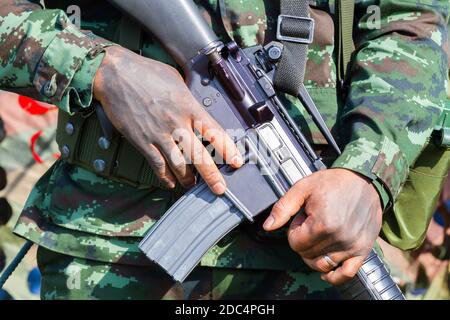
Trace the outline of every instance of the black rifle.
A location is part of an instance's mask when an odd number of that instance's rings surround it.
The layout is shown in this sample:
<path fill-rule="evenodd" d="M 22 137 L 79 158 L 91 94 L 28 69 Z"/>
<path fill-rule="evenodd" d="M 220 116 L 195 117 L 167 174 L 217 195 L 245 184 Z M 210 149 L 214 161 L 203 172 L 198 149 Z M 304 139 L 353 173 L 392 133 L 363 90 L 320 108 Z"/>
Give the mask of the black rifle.
<path fill-rule="evenodd" d="M 215 196 L 202 181 L 176 202 L 147 234 L 140 247 L 147 257 L 162 267 L 177 281 L 182 282 L 199 262 L 202 256 L 224 236 L 245 220 L 253 221 L 256 216 L 272 206 L 295 182 L 316 171 L 326 168 L 282 105 L 272 84 L 276 61 L 272 55 L 275 42 L 265 47 L 257 46 L 243 50 L 234 42 L 223 44 L 200 15 L 196 6 L 191 0 L 111 0 L 109 1 L 135 20 L 145 29 L 158 38 L 178 64 L 183 67 L 187 84 L 194 96 L 224 129 L 233 130 L 233 138 L 245 151 L 245 164 L 238 170 L 233 170 L 225 165 L 219 167 L 227 183 L 227 190 L 224 196 Z M 344 299 L 374 299 L 378 300 L 405 299 L 377 254 L 372 250 L 354 280 L 339 289 Z M 338 149 L 307 91 L 302 87 L 299 98 L 331 145 Z"/>

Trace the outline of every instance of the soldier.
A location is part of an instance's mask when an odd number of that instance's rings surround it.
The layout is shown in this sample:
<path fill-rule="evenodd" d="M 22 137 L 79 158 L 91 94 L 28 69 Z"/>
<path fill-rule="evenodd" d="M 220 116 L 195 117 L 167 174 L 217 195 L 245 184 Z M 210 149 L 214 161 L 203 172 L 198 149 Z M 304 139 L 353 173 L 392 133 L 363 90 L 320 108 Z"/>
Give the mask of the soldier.
<path fill-rule="evenodd" d="M 137 246 L 142 237 L 181 193 L 175 182 L 187 188 L 195 183 L 194 173 L 178 149 L 189 147 L 171 139 L 174 129 L 184 128 L 193 137 L 194 151 L 188 155 L 197 170 L 216 194 L 225 191 L 224 181 L 208 154 L 193 136 L 194 128 L 200 132 L 231 165 L 240 167 L 242 159 L 230 139 L 197 103 L 189 92 L 171 59 L 147 33 L 136 48 L 122 15 L 105 1 L 44 1 L 45 9 L 31 0 L 5 0 L 0 8 L 0 86 L 60 107 L 59 140 L 62 156 L 34 187 L 14 231 L 39 245 L 38 262 L 42 275 L 42 299 L 180 299 L 277 298 L 289 299 L 332 298 L 337 296 L 331 284 L 340 284 L 353 277 L 376 240 L 382 225 L 395 223 L 403 232 L 405 223 L 401 215 L 383 216 L 395 201 L 412 165 L 425 147 L 445 103 L 447 74 L 446 35 L 448 1 L 356 1 L 354 35 L 356 48 L 352 61 L 348 90 L 338 90 L 335 45 L 335 1 L 310 1 L 310 16 L 315 19 L 314 41 L 309 50 L 305 84 L 344 151 L 336 159 L 301 105 L 284 97 L 289 110 L 331 169 L 316 173 L 298 183 L 277 203 L 269 216 L 262 217 L 254 224 L 239 227 L 206 254 L 200 264 L 183 284 L 176 284 L 146 259 Z M 245 47 L 274 40 L 279 1 L 196 0 L 213 29 L 226 39 L 230 37 Z M 120 133 L 111 141 L 105 140 L 96 114 L 90 106 L 94 98 L 100 101 L 108 118 Z M 64 11 L 68 4 L 79 6 L 81 28 L 93 31 L 83 32 L 73 25 Z M 287 223 L 302 206 L 308 218 L 295 217 L 288 230 L 274 231 Z M 141 56 L 123 47 L 140 50 Z"/>

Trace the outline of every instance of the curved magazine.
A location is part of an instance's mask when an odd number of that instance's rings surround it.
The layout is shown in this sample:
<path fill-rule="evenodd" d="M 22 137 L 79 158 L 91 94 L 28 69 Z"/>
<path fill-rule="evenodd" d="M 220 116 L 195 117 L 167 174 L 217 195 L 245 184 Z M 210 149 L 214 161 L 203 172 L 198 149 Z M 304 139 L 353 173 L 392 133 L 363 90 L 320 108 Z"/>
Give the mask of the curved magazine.
<path fill-rule="evenodd" d="M 211 192 L 205 183 L 201 183 L 178 200 L 156 224 L 145 237 L 139 246 L 149 259 L 153 261 L 165 270 L 174 280 L 182 283 L 199 262 L 204 254 L 234 228 L 246 219 L 245 215 L 238 210 L 231 200 L 226 195 L 218 197 Z M 360 300 L 404 300 L 404 296 L 392 278 L 378 255 L 372 250 L 355 278 L 348 283 L 338 288 L 343 299 Z"/>

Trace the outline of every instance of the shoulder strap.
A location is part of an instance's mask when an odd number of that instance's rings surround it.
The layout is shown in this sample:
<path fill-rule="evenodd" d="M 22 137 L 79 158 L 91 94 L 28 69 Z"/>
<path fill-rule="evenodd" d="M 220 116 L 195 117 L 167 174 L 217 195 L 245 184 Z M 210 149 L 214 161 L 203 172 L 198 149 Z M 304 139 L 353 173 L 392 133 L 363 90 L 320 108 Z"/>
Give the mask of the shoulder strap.
<path fill-rule="evenodd" d="M 280 0 L 280 14 L 278 18 L 277 31 L 277 39 L 283 43 L 283 53 L 275 73 L 274 84 L 277 90 L 298 97 L 306 110 L 311 116 L 313 120 L 329 144 L 333 147 L 337 154 L 341 154 L 339 148 L 321 115 L 306 89 L 304 85 L 304 79 L 308 54 L 308 46 L 313 42 L 314 29 L 315 25 L 314 20 L 309 17 L 309 0 Z"/>
<path fill-rule="evenodd" d="M 274 83 L 275 87 L 279 90 L 294 96 L 298 95 L 303 84 L 305 73 L 308 50 L 308 45 L 312 43 L 314 30 L 314 20 L 309 17 L 309 0 L 280 0 L 280 14 L 278 18 L 277 31 L 277 39 L 283 43 L 283 53 L 279 64 L 275 74 Z"/>
<path fill-rule="evenodd" d="M 335 43 L 336 45 L 336 51 L 338 55 L 337 60 L 337 82 L 342 85 L 346 77 L 349 62 L 350 62 L 352 53 L 355 49 L 353 38 L 353 29 L 355 0 L 341 0 L 336 2 L 336 7 L 337 29 L 336 35 L 337 35 Z"/>

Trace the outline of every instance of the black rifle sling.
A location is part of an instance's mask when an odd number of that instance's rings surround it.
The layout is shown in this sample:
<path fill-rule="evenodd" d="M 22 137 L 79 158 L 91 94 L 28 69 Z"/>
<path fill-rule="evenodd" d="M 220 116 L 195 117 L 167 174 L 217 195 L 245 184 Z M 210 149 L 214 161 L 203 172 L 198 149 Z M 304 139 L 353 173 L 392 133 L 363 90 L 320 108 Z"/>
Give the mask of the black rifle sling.
<path fill-rule="evenodd" d="M 277 90 L 298 97 L 329 144 L 334 149 L 337 154 L 340 154 L 340 150 L 337 144 L 309 94 L 304 86 L 304 79 L 305 75 L 308 51 L 308 46 L 312 43 L 314 31 L 314 20 L 309 17 L 309 0 L 280 0 L 280 14 L 278 18 L 277 31 L 277 39 L 283 43 L 283 53 L 275 74 L 274 85 Z"/>
<path fill-rule="evenodd" d="M 274 84 L 277 89 L 290 95 L 297 96 L 304 81 L 308 50 L 308 46 L 312 41 L 314 29 L 314 22 L 309 17 L 309 0 L 280 0 L 280 15 L 278 19 L 277 38 L 283 43 L 283 53 L 275 75 Z"/>
<path fill-rule="evenodd" d="M 309 0 L 280 0 L 280 15 L 278 20 L 277 37 L 283 44 L 284 48 L 283 55 L 278 67 L 274 83 L 278 90 L 292 95 L 297 96 L 299 92 L 304 80 L 307 58 L 308 45 L 312 42 L 314 29 L 314 23 L 309 17 Z M 337 22 L 336 39 L 336 51 L 338 56 L 337 63 L 337 77 L 338 82 L 344 80 L 354 47 L 352 36 L 354 16 L 355 0 L 342 0 L 336 2 L 336 18 Z"/>

